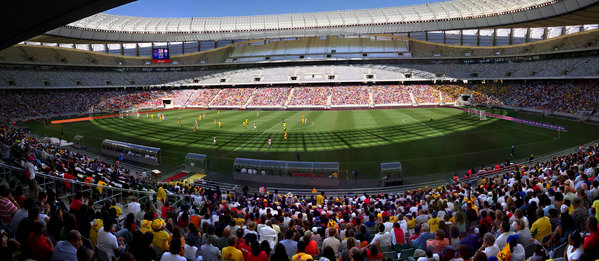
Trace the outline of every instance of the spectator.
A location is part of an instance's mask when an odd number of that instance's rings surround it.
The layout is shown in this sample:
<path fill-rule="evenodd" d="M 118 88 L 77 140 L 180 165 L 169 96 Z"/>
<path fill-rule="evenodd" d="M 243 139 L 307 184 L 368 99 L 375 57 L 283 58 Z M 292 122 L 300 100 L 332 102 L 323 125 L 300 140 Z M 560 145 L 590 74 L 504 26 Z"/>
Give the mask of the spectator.
<path fill-rule="evenodd" d="M 179 240 L 172 240 L 172 241 L 169 247 L 169 252 L 164 252 L 160 260 L 161 261 L 186 261 L 185 257 L 178 255 L 181 250 L 181 241 Z"/>
<path fill-rule="evenodd" d="M 25 247 L 30 252 L 32 257 L 36 260 L 42 261 L 49 260 L 52 256 L 54 250 L 53 245 L 50 239 L 45 236 L 46 231 L 45 222 L 35 222 L 32 231 L 29 235 L 26 242 Z"/>
<path fill-rule="evenodd" d="M 67 241 L 59 241 L 56 245 L 53 252 L 51 260 L 56 261 L 68 260 L 69 261 L 73 260 L 77 260 L 77 251 L 83 244 L 82 238 L 80 233 L 76 230 L 70 230 L 67 234 Z"/>

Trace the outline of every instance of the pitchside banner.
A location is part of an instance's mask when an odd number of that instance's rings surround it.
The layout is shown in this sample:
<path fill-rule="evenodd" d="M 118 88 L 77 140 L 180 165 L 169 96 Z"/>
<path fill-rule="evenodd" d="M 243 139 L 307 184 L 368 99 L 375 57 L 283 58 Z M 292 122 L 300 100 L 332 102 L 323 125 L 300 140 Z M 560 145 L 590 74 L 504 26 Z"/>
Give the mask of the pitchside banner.
<path fill-rule="evenodd" d="M 169 63 L 171 62 L 168 48 L 154 48 L 152 54 L 153 60 L 152 58 L 153 63 Z"/>
<path fill-rule="evenodd" d="M 487 116 L 505 120 L 512 121 L 517 123 L 529 125 L 539 127 L 556 130 L 557 131 L 566 131 L 566 128 L 562 126 L 543 123 L 532 121 L 520 119 L 513 117 L 512 117 L 485 112 L 483 110 L 482 114 Z M 458 108 L 458 109 L 466 111 L 473 113 L 478 113 L 480 112 L 474 110 L 462 108 Z"/>

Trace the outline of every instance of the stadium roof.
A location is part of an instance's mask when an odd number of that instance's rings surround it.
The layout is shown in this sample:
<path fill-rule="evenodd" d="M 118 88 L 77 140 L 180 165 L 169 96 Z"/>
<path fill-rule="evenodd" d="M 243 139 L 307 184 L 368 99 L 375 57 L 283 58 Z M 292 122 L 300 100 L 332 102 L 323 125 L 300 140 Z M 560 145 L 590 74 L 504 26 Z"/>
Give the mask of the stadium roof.
<path fill-rule="evenodd" d="M 3 5 L 4 12 L 0 18 L 0 27 L 3 31 L 0 35 L 0 49 L 10 46 L 21 41 L 40 34 L 52 29 L 77 20 L 133 1 L 134 0 L 65 0 L 61 1 L 6 1 Z"/>
<path fill-rule="evenodd" d="M 45 33 L 51 36 L 94 41 L 139 42 L 224 40 L 281 38 L 292 37 L 414 32 L 442 30 L 454 30 L 476 28 L 509 27 L 585 24 L 597 22 L 595 9 L 599 9 L 597 0 L 453 0 L 450 1 L 418 5 L 383 8 L 310 13 L 229 17 L 191 18 L 154 18 L 113 15 L 101 13 L 71 23 Z M 558 19 L 567 15 L 568 19 Z"/>

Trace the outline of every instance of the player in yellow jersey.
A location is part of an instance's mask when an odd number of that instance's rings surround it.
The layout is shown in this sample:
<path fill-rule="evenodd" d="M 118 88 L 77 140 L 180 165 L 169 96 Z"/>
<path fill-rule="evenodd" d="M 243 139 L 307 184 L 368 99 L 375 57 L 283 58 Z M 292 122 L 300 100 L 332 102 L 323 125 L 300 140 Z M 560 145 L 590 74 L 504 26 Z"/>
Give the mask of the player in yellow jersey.
<path fill-rule="evenodd" d="M 218 124 L 217 123 L 217 120 L 215 118 L 214 120 L 214 125 Z"/>
<path fill-rule="evenodd" d="M 242 122 L 243 128 L 246 128 L 246 121 L 244 121 Z"/>
<path fill-rule="evenodd" d="M 221 121 L 218 121 L 218 127 L 221 128 L 222 126 Z"/>
<path fill-rule="evenodd" d="M 247 125 L 248 121 L 248 118 L 246 117 L 245 122 Z"/>
<path fill-rule="evenodd" d="M 287 133 L 288 132 L 284 131 L 284 139 L 287 140 Z"/>
<path fill-rule="evenodd" d="M 154 114 L 152 112 L 151 117 L 151 119 L 154 119 Z"/>
<path fill-rule="evenodd" d="M 302 116 L 301 122 L 303 126 L 305 124 L 305 120 Z"/>
<path fill-rule="evenodd" d="M 179 119 L 178 122 L 178 126 L 181 127 L 182 126 L 181 121 L 181 119 Z"/>
<path fill-rule="evenodd" d="M 286 122 L 283 122 L 284 131 L 286 128 Z"/>
<path fill-rule="evenodd" d="M 220 110 L 219 111 L 218 109 L 217 114 L 220 115 Z"/>

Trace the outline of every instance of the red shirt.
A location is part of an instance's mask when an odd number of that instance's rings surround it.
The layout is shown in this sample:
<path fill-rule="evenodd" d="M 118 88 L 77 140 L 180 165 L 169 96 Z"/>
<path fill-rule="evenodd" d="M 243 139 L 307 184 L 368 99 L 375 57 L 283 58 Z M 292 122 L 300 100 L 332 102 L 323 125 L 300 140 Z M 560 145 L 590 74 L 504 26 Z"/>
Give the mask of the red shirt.
<path fill-rule="evenodd" d="M 308 254 L 309 255 L 316 256 L 318 251 L 317 248 L 318 248 L 317 243 L 316 241 L 311 240 L 306 247 L 304 253 Z"/>
<path fill-rule="evenodd" d="M 165 219 L 167 219 L 168 215 L 167 215 L 170 210 L 171 212 L 172 208 L 165 206 L 164 205 L 161 209 L 161 217 Z"/>
<path fill-rule="evenodd" d="M 26 242 L 26 246 L 36 260 L 49 260 L 53 252 L 53 247 L 50 245 L 48 243 L 45 236 L 41 235 L 42 236 L 35 235 L 35 233 L 31 232 L 28 237 Z"/>
<path fill-rule="evenodd" d="M 79 211 L 81 206 L 82 206 L 82 204 L 81 200 L 74 198 L 71 203 L 70 205 L 70 209 L 72 209 L 78 211 Z"/>
<path fill-rule="evenodd" d="M 69 173 L 64 173 L 64 174 L 63 178 L 66 179 L 75 180 L 75 177 Z M 65 181 L 63 182 L 66 188 L 69 189 L 71 188 L 71 182 L 69 181 Z"/>
<path fill-rule="evenodd" d="M 247 261 L 268 261 L 268 258 L 265 252 L 263 251 L 262 250 L 258 256 L 254 256 L 251 252 L 247 254 Z"/>
<path fill-rule="evenodd" d="M 369 260 L 382 260 L 382 253 L 379 252 L 376 256 L 371 255 L 371 253 L 369 249 L 366 250 L 366 251 L 368 259 Z"/>
<path fill-rule="evenodd" d="M 599 246 L 599 231 L 595 231 L 595 232 L 590 234 L 589 236 L 584 239 L 583 249 L 585 253 L 594 253 L 595 251 Z"/>

